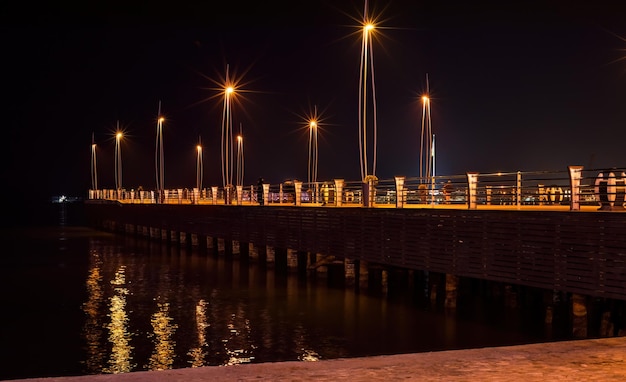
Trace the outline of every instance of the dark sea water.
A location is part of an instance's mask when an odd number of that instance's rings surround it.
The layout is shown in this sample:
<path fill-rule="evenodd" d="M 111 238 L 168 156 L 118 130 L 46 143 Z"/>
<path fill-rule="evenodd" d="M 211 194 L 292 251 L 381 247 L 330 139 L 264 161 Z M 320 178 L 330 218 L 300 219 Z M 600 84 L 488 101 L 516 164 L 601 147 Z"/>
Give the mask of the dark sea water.
<path fill-rule="evenodd" d="M 451 311 L 431 302 L 418 288 L 408 291 L 396 290 L 387 297 L 374 293 L 359 292 L 327 278 L 293 274 L 236 259 L 230 260 L 210 252 L 182 249 L 164 244 L 84 228 L 81 203 L 43 204 L 35 216 L 12 227 L 3 228 L 0 263 L 0 347 L 2 351 L 0 379 L 97 374 L 252 362 L 301 361 L 517 344 L 566 339 L 570 339 L 566 325 L 559 329 L 558 319 L 549 328 L 545 323 L 545 306 L 533 300 L 512 306 L 503 299 L 468 291 L 462 293 L 456 311 Z"/>

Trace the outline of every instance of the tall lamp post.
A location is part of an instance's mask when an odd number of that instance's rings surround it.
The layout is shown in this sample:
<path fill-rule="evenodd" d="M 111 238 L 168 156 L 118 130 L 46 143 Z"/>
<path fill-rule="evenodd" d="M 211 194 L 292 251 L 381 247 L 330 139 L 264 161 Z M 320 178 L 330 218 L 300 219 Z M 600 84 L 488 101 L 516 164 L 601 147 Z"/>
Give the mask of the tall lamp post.
<path fill-rule="evenodd" d="M 309 134 L 308 157 L 308 182 L 310 185 L 317 182 L 318 154 L 318 127 L 317 108 L 315 105 L 314 114 L 309 121 Z"/>
<path fill-rule="evenodd" d="M 155 164 L 156 186 L 157 191 L 159 196 L 158 198 L 159 202 L 163 202 L 164 198 L 164 159 L 163 136 L 163 126 L 164 118 L 161 114 L 161 101 L 159 101 L 157 120 L 156 142 L 155 153 Z"/>
<path fill-rule="evenodd" d="M 362 39 L 360 65 L 359 92 L 359 142 L 361 173 L 362 178 L 364 181 L 369 177 L 375 178 L 377 154 L 377 119 L 376 102 L 372 45 L 372 37 L 375 27 L 373 20 L 369 18 L 368 11 L 367 0 L 364 6 Z M 370 164 L 368 158 L 368 152 L 371 152 L 373 157 L 370 173 Z M 369 147 L 368 134 L 372 134 L 372 148 Z M 371 105 L 372 113 L 371 118 L 368 114 L 368 110 Z M 368 122 L 372 122 L 372 127 L 368 129 Z M 367 92 L 371 88 L 371 95 Z"/>
<path fill-rule="evenodd" d="M 233 173 L 232 164 L 233 154 L 232 150 L 233 146 L 233 141 L 231 99 L 234 94 L 235 89 L 230 80 L 229 73 L 229 67 L 227 64 L 226 76 L 224 90 L 223 112 L 222 119 L 221 144 L 222 177 L 223 181 L 223 188 L 232 187 L 232 179 Z"/>
<path fill-rule="evenodd" d="M 236 186 L 243 186 L 244 178 L 244 154 L 243 137 L 241 131 L 241 124 L 240 126 L 240 132 L 237 136 L 237 159 L 236 163 L 237 167 L 236 172 Z"/>
<path fill-rule="evenodd" d="M 121 149 L 120 142 L 123 136 L 122 132 L 119 129 L 119 120 L 117 123 L 117 131 L 115 137 L 116 137 L 115 154 L 115 181 L 116 189 L 118 193 L 118 198 L 122 188 L 122 162 Z"/>
<path fill-rule="evenodd" d="M 203 157 L 201 139 L 199 136 L 198 145 L 196 146 L 197 152 L 197 161 L 196 168 L 197 166 L 196 177 L 196 186 L 198 190 L 198 192 L 202 192 L 203 170 Z"/>
<path fill-rule="evenodd" d="M 426 75 L 426 93 L 421 97 L 422 103 L 422 115 L 420 147 L 420 168 L 419 175 L 422 182 L 427 181 L 430 177 L 434 176 L 435 157 L 434 156 L 434 136 L 432 130 L 431 118 L 430 101 L 428 75 Z"/>
<path fill-rule="evenodd" d="M 92 132 L 91 154 L 91 186 L 92 190 L 97 193 L 98 186 L 97 175 L 96 151 L 96 145 L 94 137 L 94 133 Z"/>

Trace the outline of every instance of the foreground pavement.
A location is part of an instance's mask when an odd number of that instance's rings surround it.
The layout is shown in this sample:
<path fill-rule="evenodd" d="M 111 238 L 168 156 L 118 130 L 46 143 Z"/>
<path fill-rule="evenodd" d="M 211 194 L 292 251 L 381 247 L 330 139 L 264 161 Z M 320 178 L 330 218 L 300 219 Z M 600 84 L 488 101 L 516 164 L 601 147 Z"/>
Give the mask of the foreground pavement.
<path fill-rule="evenodd" d="M 405 380 L 410 381 L 618 381 L 626 381 L 626 336 L 612 338 L 477 349 L 329 360 L 316 362 L 288 362 L 205 367 L 157 371 L 135 372 L 123 374 L 25 379 L 19 380 L 26 382 L 138 382 L 156 381 L 173 382 L 226 381 L 330 381 L 347 380 L 360 382 Z"/>

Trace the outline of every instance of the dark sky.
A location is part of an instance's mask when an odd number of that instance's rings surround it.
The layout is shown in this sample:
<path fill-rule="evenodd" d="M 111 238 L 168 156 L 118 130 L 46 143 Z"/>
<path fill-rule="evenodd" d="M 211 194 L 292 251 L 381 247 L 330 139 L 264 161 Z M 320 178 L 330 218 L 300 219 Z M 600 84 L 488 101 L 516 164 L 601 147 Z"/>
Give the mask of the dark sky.
<path fill-rule="evenodd" d="M 2 75 L 4 148 L 3 181 L 38 197 L 58 194 L 85 195 L 90 186 L 90 149 L 92 132 L 98 145 L 99 186 L 114 188 L 114 141 L 112 133 L 118 120 L 127 134 L 122 146 L 124 187 L 155 187 L 154 157 L 157 108 L 160 99 L 166 120 L 164 130 L 166 188 L 195 186 L 196 144 L 200 135 L 205 149 L 205 185 L 221 185 L 219 150 L 222 104 L 213 81 L 223 77 L 227 63 L 232 73 L 243 77 L 245 97 L 233 110 L 235 128 L 241 124 L 245 141 L 245 184 L 252 184 L 260 176 L 273 183 L 295 178 L 307 180 L 307 137 L 302 119 L 316 104 L 325 121 L 319 140 L 319 179 L 359 180 L 358 131 L 358 83 L 360 48 L 359 35 L 354 35 L 363 7 L 362 1 L 234 1 L 222 2 L 135 2 L 118 6 L 108 2 L 85 2 L 83 6 L 62 2 L 43 6 L 2 4 Z M 456 2 L 444 1 L 369 1 L 371 12 L 379 13 L 384 34 L 373 46 L 378 105 L 378 177 L 383 180 L 398 175 L 417 176 L 421 111 L 419 96 L 424 90 L 426 73 L 430 77 L 433 123 L 437 146 L 437 174 L 453 175 L 467 172 L 565 170 L 568 165 L 583 165 L 587 168 L 626 167 L 626 47 L 626 10 L 616 2 L 540 1 Z"/>

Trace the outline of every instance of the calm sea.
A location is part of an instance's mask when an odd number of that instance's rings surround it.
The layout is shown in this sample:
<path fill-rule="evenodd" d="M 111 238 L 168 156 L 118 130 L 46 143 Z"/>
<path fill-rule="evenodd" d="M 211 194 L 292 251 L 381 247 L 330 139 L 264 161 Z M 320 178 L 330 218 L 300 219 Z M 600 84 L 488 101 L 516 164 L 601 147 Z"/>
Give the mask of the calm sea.
<path fill-rule="evenodd" d="M 517 344 L 570 338 L 544 325 L 545 309 L 540 303 L 507 304 L 502 298 L 482 296 L 478 293 L 466 292 L 453 312 L 430 302 L 418 288 L 411 291 L 395 291 L 387 297 L 347 288 L 329 278 L 284 273 L 262 266 L 216 255 L 84 228 L 80 203 L 42 205 L 35 219 L 3 230 L 0 263 L 0 347 L 2 351 L 0 379 L 81 375 L 254 362 L 301 361 Z"/>

